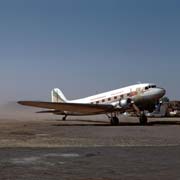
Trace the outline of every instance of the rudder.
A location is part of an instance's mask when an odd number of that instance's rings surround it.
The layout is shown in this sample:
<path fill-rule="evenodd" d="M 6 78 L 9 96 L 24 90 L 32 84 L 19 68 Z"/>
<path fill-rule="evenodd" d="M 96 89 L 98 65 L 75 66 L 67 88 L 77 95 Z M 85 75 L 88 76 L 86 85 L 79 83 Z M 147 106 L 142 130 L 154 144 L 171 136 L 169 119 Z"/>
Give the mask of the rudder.
<path fill-rule="evenodd" d="M 57 102 L 55 103 L 60 102 L 65 102 L 68 100 L 66 98 L 60 89 L 56 88 L 54 88 L 51 92 L 51 101 L 53 102 Z"/>

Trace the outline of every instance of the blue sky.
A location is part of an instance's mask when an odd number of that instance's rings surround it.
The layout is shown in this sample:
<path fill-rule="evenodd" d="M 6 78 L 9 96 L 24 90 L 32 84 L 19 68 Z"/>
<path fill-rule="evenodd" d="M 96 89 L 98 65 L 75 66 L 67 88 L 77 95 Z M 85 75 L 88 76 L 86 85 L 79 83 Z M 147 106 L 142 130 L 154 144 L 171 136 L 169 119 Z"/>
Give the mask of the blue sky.
<path fill-rule="evenodd" d="M 180 65 L 180 1 L 176 0 L 88 0 L 33 0 L 29 1 L 21 0 L 1 0 L 0 6 L 0 102 L 15 101 L 20 99 L 35 100 L 50 100 L 50 90 L 55 87 L 62 89 L 66 96 L 71 99 L 91 95 L 97 92 L 102 92 L 139 82 L 153 82 L 167 89 L 167 95 L 172 99 L 180 99 L 180 83 L 179 85 Z"/>

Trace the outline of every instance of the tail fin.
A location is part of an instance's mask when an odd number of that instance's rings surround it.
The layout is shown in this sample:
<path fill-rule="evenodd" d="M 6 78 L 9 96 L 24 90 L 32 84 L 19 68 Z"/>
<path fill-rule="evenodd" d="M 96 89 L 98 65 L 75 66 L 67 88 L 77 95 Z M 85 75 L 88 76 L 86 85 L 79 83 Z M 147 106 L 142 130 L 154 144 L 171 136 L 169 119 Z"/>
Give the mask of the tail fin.
<path fill-rule="evenodd" d="M 52 102 L 65 102 L 68 100 L 66 98 L 60 89 L 56 88 L 54 88 L 51 92 L 51 98 Z"/>

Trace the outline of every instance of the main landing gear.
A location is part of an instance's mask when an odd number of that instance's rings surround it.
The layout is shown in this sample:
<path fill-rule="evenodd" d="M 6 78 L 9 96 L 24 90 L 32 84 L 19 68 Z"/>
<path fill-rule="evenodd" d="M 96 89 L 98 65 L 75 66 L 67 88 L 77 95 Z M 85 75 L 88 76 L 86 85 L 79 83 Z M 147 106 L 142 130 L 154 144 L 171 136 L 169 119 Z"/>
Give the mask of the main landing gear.
<path fill-rule="evenodd" d="M 147 125 L 147 117 L 144 112 L 142 114 L 141 112 L 139 119 L 140 125 Z"/>
<path fill-rule="evenodd" d="M 140 125 L 147 125 L 147 120 L 148 122 L 147 116 L 146 116 L 144 111 L 140 111 L 140 110 L 134 103 L 132 106 L 134 109 L 136 113 L 136 114 L 139 118 Z"/>
<path fill-rule="evenodd" d="M 116 116 L 112 116 L 114 117 L 111 117 L 111 125 L 115 126 L 118 125 L 119 125 L 119 120 Z"/>
<path fill-rule="evenodd" d="M 119 125 L 119 119 L 116 114 L 110 114 L 112 115 L 107 115 L 110 120 L 111 125 L 114 126 Z"/>
<path fill-rule="evenodd" d="M 144 112 L 143 112 L 138 115 L 139 117 L 139 121 L 140 125 L 147 125 L 148 119 Z M 116 126 L 119 125 L 119 118 L 115 115 L 110 114 L 112 115 L 107 117 L 110 119 L 110 122 L 112 126 Z"/>
<path fill-rule="evenodd" d="M 67 116 L 66 114 L 62 119 L 64 122 L 66 120 Z"/>

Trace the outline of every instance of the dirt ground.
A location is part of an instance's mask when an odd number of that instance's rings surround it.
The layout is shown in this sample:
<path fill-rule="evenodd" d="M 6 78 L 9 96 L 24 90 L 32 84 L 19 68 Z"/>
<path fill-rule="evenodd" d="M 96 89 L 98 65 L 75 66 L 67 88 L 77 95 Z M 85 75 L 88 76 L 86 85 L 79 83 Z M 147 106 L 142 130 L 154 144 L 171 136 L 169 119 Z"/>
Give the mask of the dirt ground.
<path fill-rule="evenodd" d="M 34 118 L 30 119 L 3 119 L 0 120 L 0 179 L 25 179 L 29 180 L 40 179 L 72 179 L 95 180 L 126 179 L 180 179 L 180 175 L 179 171 L 180 165 L 180 119 L 150 119 L 147 126 L 139 126 L 137 118 L 123 118 L 119 126 L 110 126 L 108 119 L 87 120 L 77 119 L 62 121 L 55 119 L 38 119 Z"/>

